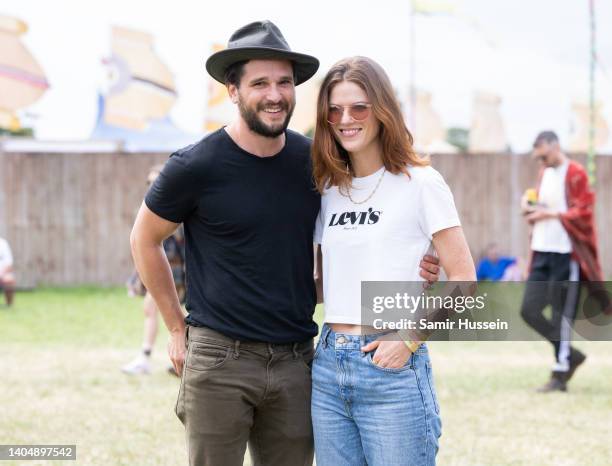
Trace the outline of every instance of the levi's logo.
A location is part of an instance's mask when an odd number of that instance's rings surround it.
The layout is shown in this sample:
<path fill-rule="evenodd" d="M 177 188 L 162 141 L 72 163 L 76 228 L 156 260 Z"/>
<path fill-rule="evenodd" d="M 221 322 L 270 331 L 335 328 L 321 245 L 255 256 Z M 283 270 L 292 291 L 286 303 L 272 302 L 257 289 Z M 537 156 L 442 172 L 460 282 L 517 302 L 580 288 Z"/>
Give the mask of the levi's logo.
<path fill-rule="evenodd" d="M 331 218 L 328 226 L 332 227 L 335 226 L 354 225 L 375 224 L 378 222 L 382 213 L 381 211 L 376 211 L 370 208 L 367 211 L 357 212 L 334 213 Z"/>

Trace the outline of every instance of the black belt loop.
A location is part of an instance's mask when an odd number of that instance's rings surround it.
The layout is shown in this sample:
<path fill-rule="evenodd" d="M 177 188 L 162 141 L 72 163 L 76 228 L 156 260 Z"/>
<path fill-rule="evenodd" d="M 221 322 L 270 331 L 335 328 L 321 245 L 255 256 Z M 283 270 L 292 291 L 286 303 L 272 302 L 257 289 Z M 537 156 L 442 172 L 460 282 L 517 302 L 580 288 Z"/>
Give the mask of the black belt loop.
<path fill-rule="evenodd" d="M 236 339 L 234 347 L 234 352 L 233 357 L 234 359 L 238 359 L 240 355 L 240 341 Z"/>

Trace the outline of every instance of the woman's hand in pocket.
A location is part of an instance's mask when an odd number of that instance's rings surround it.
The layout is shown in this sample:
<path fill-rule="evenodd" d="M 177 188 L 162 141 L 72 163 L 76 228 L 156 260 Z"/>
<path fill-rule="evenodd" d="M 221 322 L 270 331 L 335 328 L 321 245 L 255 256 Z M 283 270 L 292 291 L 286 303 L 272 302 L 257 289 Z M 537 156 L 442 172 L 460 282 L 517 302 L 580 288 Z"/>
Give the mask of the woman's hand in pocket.
<path fill-rule="evenodd" d="M 366 353 L 375 351 L 372 357 L 372 362 L 378 366 L 383 368 L 398 369 L 404 367 L 407 363 L 411 354 L 410 350 L 397 334 L 392 334 L 392 336 L 387 335 L 376 340 L 362 347 L 361 350 Z"/>

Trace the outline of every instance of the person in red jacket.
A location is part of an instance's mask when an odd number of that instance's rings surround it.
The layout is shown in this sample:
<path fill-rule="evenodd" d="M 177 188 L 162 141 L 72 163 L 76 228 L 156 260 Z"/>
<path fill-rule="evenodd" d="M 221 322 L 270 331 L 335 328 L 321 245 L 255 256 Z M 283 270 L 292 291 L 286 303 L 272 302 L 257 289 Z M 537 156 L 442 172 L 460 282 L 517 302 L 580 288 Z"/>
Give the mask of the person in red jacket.
<path fill-rule="evenodd" d="M 522 305 L 521 314 L 526 323 L 551 342 L 554 348 L 555 360 L 550 380 L 537 390 L 541 392 L 566 391 L 568 382 L 576 370 L 587 357 L 569 343 L 579 301 L 580 281 L 603 281 L 602 270 L 599 262 L 594 214 L 595 195 L 590 187 L 586 171 L 578 162 L 569 159 L 561 150 L 557 135 L 551 131 L 544 131 L 538 135 L 533 145 L 533 155 L 542 165 L 538 182 L 538 203 L 534 206 L 523 200 L 523 208 L 526 220 L 532 227 L 530 269 Z M 544 307 L 552 305 L 552 319 L 546 319 L 543 314 Z"/>

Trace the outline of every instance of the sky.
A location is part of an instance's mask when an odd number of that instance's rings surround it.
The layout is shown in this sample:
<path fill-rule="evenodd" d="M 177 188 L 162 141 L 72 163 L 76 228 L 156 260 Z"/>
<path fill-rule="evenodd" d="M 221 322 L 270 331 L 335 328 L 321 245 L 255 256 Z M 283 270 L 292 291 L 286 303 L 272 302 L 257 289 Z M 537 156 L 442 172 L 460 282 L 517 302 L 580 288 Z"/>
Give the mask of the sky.
<path fill-rule="evenodd" d="M 41 99 L 27 109 L 26 120 L 35 127 L 38 138 L 49 140 L 79 140 L 88 138 L 94 126 L 97 110 L 97 94 L 104 84 L 106 75 L 101 60 L 110 55 L 110 28 L 114 25 L 142 30 L 155 35 L 155 51 L 174 73 L 179 98 L 171 114 L 178 127 L 193 133 L 200 133 L 205 118 L 208 78 L 203 65 L 214 43 L 225 43 L 234 30 L 254 20 L 269 19 L 279 26 L 292 49 L 317 56 L 321 62 L 319 77 L 338 59 L 353 55 L 368 55 L 384 67 L 407 106 L 410 81 L 410 2 L 406 0 L 312 0 L 308 2 L 233 0 L 222 2 L 179 0 L 168 1 L 148 0 L 18 0 L 0 0 L 0 14 L 18 17 L 28 23 L 29 31 L 21 38 L 45 71 L 51 87 Z M 446 127 L 469 127 L 472 116 L 472 102 L 475 91 L 493 92 L 503 98 L 500 110 L 511 147 L 516 152 L 528 151 L 536 134 L 543 129 L 554 129 L 565 142 L 569 137 L 572 120 L 571 106 L 573 101 L 588 101 L 589 67 L 589 0 L 449 0 L 457 6 L 454 15 L 417 16 L 415 24 L 416 85 L 433 94 L 432 104 Z M 594 0 L 597 14 L 598 53 L 603 66 L 597 70 L 596 93 L 612 133 L 612 27 L 612 0 Z M 612 154 L 612 134 L 603 150 Z"/>

